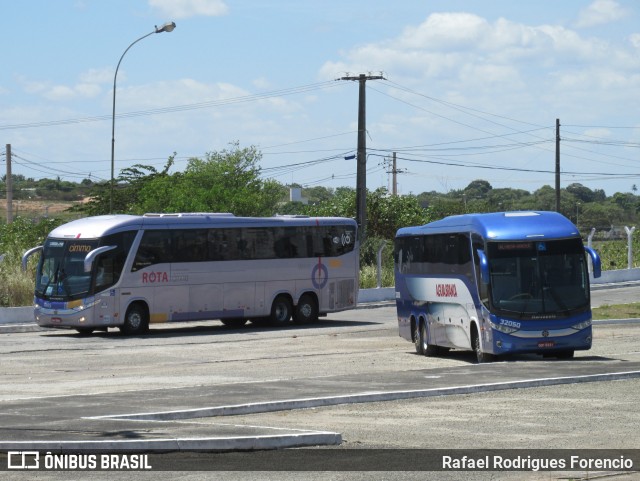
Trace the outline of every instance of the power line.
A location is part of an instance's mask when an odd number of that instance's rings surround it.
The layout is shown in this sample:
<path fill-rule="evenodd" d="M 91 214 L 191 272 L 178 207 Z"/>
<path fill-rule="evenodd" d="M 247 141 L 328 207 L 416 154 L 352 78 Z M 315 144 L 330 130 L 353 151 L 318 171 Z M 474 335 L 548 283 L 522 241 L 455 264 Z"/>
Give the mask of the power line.
<path fill-rule="evenodd" d="M 179 112 L 251 102 L 277 97 L 293 95 L 337 86 L 332 80 L 323 82 L 256 94 L 217 100 L 200 102 L 196 103 L 136 111 L 117 114 L 115 118 L 129 118 L 152 115 Z M 112 120 L 112 115 L 108 115 L 90 116 L 84 117 L 36 122 L 28 123 L 0 125 L 0 130 L 12 130 L 74 124 L 108 120 Z"/>

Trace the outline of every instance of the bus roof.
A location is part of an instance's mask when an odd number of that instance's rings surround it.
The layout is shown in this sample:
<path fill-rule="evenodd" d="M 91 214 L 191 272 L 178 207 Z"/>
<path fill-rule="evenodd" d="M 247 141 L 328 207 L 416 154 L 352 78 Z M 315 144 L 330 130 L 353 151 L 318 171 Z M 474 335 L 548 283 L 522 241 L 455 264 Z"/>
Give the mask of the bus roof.
<path fill-rule="evenodd" d="M 355 228 L 357 224 L 354 219 L 335 217 L 315 217 L 288 215 L 269 217 L 238 217 L 228 213 L 178 213 L 176 214 L 147 214 L 139 216 L 119 214 L 88 217 L 72 221 L 55 228 L 48 236 L 52 238 L 97 238 L 107 235 L 129 230 L 150 229 L 206 228 L 221 227 L 276 226 L 327 225 L 350 225 Z"/>
<path fill-rule="evenodd" d="M 402 228 L 397 231 L 396 237 L 403 236 L 441 234 L 464 232 L 477 233 L 487 240 L 517 240 L 541 238 L 563 238 L 580 237 L 577 227 L 565 217 L 557 212 L 541 211 L 515 211 L 479 214 L 470 214 L 451 216 L 420 226 Z"/>

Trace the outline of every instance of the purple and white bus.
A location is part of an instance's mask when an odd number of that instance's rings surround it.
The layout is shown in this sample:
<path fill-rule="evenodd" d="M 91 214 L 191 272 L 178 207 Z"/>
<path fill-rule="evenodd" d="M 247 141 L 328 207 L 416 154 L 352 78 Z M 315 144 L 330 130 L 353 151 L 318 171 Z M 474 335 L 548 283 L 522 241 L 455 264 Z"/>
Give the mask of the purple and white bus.
<path fill-rule="evenodd" d="M 180 214 L 110 215 L 84 218 L 62 225 L 51 232 L 43 245 L 29 250 L 22 259 L 25 266 L 31 254 L 41 253 L 36 273 L 35 298 L 35 319 L 41 327 L 74 329 L 84 334 L 117 326 L 125 333 L 144 333 L 152 323 L 219 319 L 226 325 L 239 327 L 248 321 L 268 320 L 275 324 L 283 324 L 292 319 L 299 323 L 313 322 L 327 313 L 354 308 L 357 301 L 359 270 L 359 253 L 355 220 L 346 218 L 314 218 L 302 216 L 279 216 L 264 218 L 237 217 L 231 214 L 184 213 Z"/>

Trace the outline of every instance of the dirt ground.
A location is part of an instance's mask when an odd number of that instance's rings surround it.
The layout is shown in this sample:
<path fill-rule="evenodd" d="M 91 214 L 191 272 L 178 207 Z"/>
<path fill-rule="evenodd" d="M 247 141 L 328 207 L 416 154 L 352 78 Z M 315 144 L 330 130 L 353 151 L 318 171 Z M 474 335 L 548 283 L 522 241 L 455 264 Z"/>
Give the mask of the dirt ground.
<path fill-rule="evenodd" d="M 65 212 L 69 208 L 78 203 L 77 202 L 59 201 L 33 200 L 13 200 L 13 208 L 14 218 L 18 216 L 31 217 L 55 216 Z M 7 206 L 6 201 L 0 201 L 0 219 L 7 219 Z"/>

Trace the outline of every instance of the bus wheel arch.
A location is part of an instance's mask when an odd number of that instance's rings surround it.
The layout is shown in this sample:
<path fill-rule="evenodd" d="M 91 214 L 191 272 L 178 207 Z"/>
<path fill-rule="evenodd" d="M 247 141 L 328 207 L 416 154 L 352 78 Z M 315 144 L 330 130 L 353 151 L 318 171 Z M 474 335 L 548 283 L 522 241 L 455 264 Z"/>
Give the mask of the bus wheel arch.
<path fill-rule="evenodd" d="M 123 324 L 119 328 L 123 334 L 139 334 L 148 331 L 149 327 L 149 318 L 150 318 L 148 305 L 142 301 L 134 301 L 127 308 Z"/>
<path fill-rule="evenodd" d="M 319 311 L 319 302 L 316 293 L 312 292 L 305 292 L 300 297 L 294 311 L 293 318 L 295 323 L 304 324 L 313 323 L 318 321 Z"/>
<path fill-rule="evenodd" d="M 273 301 L 269 319 L 272 325 L 282 325 L 288 322 L 291 318 L 293 314 L 293 302 L 291 296 L 287 294 L 278 294 Z"/>

